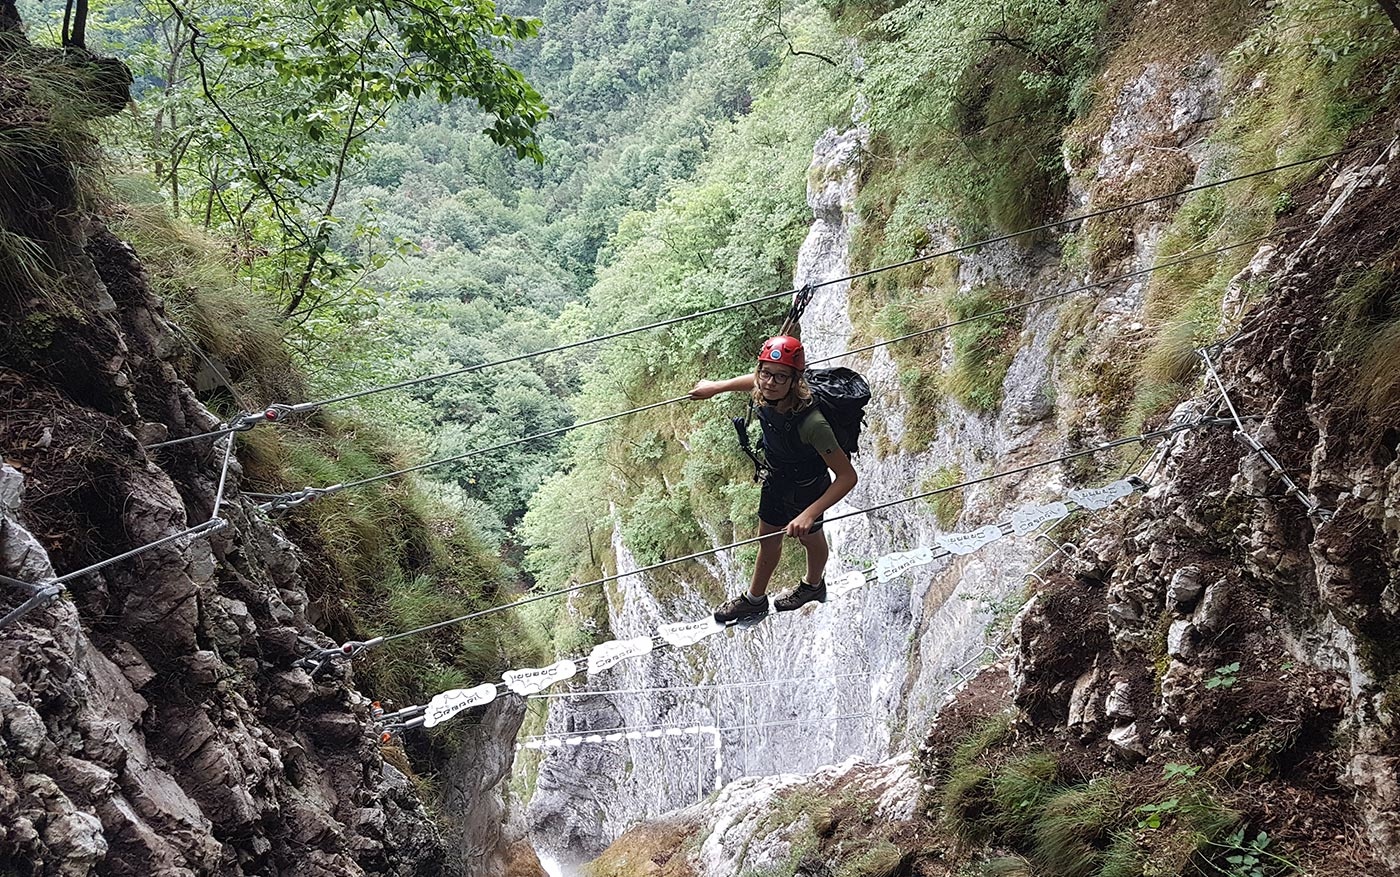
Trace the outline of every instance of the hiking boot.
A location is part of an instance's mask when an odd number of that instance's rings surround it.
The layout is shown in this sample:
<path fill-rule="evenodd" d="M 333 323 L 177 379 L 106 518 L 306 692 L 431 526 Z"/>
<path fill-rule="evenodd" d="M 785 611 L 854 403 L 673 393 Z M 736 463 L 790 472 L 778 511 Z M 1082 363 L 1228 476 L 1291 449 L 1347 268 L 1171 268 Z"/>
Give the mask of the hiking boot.
<path fill-rule="evenodd" d="M 825 602 L 827 594 L 826 584 L 824 578 L 816 585 L 811 585 L 803 581 L 796 588 L 784 595 L 775 599 L 773 604 L 776 611 L 791 611 L 796 610 L 810 602 Z"/>
<path fill-rule="evenodd" d="M 766 597 L 760 602 L 756 604 L 750 601 L 746 595 L 742 594 L 725 602 L 714 613 L 715 620 L 722 624 L 751 621 L 756 622 L 769 613 L 769 603 Z"/>

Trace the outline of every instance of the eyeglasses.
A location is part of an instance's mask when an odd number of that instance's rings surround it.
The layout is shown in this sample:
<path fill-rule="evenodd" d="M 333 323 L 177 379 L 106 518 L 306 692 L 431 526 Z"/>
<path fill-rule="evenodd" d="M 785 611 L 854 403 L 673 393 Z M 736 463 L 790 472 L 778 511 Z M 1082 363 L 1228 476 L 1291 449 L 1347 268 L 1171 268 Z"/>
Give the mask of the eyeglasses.
<path fill-rule="evenodd" d="M 780 373 L 760 368 L 757 373 L 759 381 L 767 381 L 780 386 L 788 383 L 791 379 L 792 375 L 788 373 Z"/>

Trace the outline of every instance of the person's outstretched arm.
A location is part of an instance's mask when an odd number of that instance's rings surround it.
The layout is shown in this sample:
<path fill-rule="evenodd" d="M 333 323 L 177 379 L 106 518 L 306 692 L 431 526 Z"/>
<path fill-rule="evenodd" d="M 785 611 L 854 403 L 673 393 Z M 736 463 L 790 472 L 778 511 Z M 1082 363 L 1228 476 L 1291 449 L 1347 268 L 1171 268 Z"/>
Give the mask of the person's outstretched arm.
<path fill-rule="evenodd" d="M 732 378 L 718 381 L 700 380 L 688 395 L 693 399 L 707 399 L 722 393 L 739 391 L 752 392 L 755 383 L 753 373 L 749 373 Z"/>

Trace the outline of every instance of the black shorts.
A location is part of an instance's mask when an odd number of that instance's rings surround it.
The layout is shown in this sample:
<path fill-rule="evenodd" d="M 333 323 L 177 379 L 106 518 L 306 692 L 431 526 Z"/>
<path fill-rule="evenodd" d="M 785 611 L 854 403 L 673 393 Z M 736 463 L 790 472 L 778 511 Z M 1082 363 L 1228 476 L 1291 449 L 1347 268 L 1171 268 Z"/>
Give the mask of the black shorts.
<path fill-rule="evenodd" d="M 758 513 L 760 520 L 774 527 L 784 527 L 825 493 L 832 482 L 829 472 L 806 481 L 794 483 L 777 477 L 771 477 L 762 485 Z M 815 533 L 821 529 L 823 516 L 818 516 L 811 530 Z"/>

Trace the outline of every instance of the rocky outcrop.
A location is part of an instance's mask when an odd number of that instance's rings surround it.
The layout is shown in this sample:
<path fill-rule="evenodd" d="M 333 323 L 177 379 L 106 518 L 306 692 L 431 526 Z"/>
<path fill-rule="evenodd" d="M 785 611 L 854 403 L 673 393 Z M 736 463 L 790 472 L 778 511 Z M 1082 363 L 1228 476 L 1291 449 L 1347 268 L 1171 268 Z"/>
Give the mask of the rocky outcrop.
<path fill-rule="evenodd" d="M 623 877 L 635 874 L 723 877 L 768 873 L 825 874 L 863 862 L 871 874 L 919 873 L 933 875 L 946 873 L 930 860 L 919 832 L 918 805 L 921 782 L 908 756 L 877 764 L 853 758 L 810 774 L 778 774 L 734 780 L 710 802 L 679 810 L 657 823 L 648 823 L 623 834 L 591 868 L 599 877 Z"/>
<path fill-rule="evenodd" d="M 211 535 L 194 535 L 69 581 L 67 594 L 0 633 L 0 854 L 31 863 L 36 874 L 417 874 L 439 872 L 444 855 L 438 834 L 405 776 L 382 760 L 366 724 L 366 706 L 344 674 L 315 679 L 293 665 L 307 644 L 324 640 L 304 616 L 307 598 L 295 548 L 275 526 L 238 495 L 235 462 L 221 516 L 229 526 Z M 152 435 L 146 417 L 180 411 L 185 429 L 215 426 L 160 353 L 175 349 L 131 250 L 90 219 L 70 245 L 91 270 L 72 294 L 86 304 L 92 331 L 66 337 L 63 368 L 41 374 L 0 371 L 6 418 L 0 434 L 8 459 L 0 536 L 0 574 L 35 583 L 184 530 L 212 513 L 219 471 L 206 449 L 184 451 L 161 466 L 138 450 L 137 434 Z"/>
<path fill-rule="evenodd" d="M 509 796 L 506 783 L 513 764 L 513 750 L 507 742 L 515 740 L 525 714 L 524 703 L 517 698 L 500 699 L 485 710 L 479 722 L 462 732 L 456 743 L 456 752 L 438 772 L 441 778 L 441 803 L 448 826 L 443 833 L 453 873 L 484 877 L 545 877 L 536 854 L 527 839 L 523 812 Z"/>
<path fill-rule="evenodd" d="M 1310 811 L 1270 832 L 1306 840 L 1322 858 L 1375 854 L 1373 867 L 1400 874 L 1400 823 L 1397 818 L 1394 704 L 1385 693 L 1394 681 L 1396 606 L 1393 584 L 1400 575 L 1393 490 L 1398 474 L 1392 431 L 1382 416 L 1367 413 L 1349 387 L 1355 380 L 1355 360 L 1336 353 L 1337 336 L 1327 333 L 1329 299 L 1356 264 L 1373 264 L 1400 246 L 1394 215 L 1397 151 L 1390 146 L 1361 152 L 1311 188 L 1312 204 L 1292 221 L 1295 243 L 1261 269 L 1271 293 L 1245 320 L 1243 335 L 1222 351 L 1221 377 L 1251 431 L 1323 508 L 1313 515 L 1267 462 L 1222 430 L 1200 432 L 1174 442 L 1159 483 L 1119 531 L 1105 527 L 1019 619 L 1020 653 L 1015 672 L 1018 705 L 1040 727 L 1059 728 L 1121 760 L 1200 753 L 1222 771 L 1260 759 L 1276 765 L 1276 778 L 1252 786 L 1263 807 L 1293 795 L 1280 814 L 1293 813 L 1302 794 Z M 1346 835 L 1315 837 L 1300 825 L 1320 813 L 1345 811 L 1354 795 L 1370 852 L 1354 852 Z M 1063 624 L 1066 611 L 1090 622 L 1073 627 Z M 1217 393 L 1212 410 L 1225 411 Z"/>

